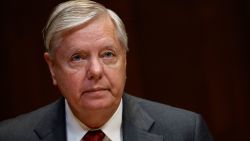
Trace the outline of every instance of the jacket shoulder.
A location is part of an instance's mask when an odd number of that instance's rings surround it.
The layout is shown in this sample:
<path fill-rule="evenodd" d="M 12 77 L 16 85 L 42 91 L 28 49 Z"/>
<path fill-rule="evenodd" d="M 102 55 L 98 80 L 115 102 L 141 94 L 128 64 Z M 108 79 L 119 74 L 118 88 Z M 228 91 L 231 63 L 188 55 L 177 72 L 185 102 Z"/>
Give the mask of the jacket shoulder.
<path fill-rule="evenodd" d="M 150 116 L 155 117 L 154 119 L 162 118 L 166 119 L 167 118 L 178 121 L 178 120 L 183 121 L 183 120 L 197 118 L 197 116 L 201 116 L 200 115 L 194 112 L 180 108 L 175 107 L 165 104 L 158 102 L 145 99 L 129 95 L 125 96 L 132 101 L 140 106 L 144 111 L 150 115 Z"/>
<path fill-rule="evenodd" d="M 154 120 L 154 123 L 150 130 L 153 133 L 164 135 L 164 138 L 168 138 L 170 140 L 196 140 L 211 141 L 213 140 L 211 135 L 204 120 L 203 119 L 200 114 L 190 111 L 165 104 L 153 101 L 140 98 L 128 95 L 124 97 L 128 100 L 133 102 L 129 102 L 139 106 L 144 112 L 146 114 Z"/>
<path fill-rule="evenodd" d="M 40 108 L 34 111 L 24 114 L 18 116 L 10 119 L 5 120 L 0 122 L 0 140 L 4 139 L 4 140 L 8 141 L 9 140 L 13 140 L 17 139 L 18 140 L 26 138 L 29 139 L 35 135 L 34 128 L 38 125 L 41 120 L 52 113 L 56 112 L 56 111 L 59 107 L 63 101 L 64 100 L 60 99 L 50 104 Z"/>

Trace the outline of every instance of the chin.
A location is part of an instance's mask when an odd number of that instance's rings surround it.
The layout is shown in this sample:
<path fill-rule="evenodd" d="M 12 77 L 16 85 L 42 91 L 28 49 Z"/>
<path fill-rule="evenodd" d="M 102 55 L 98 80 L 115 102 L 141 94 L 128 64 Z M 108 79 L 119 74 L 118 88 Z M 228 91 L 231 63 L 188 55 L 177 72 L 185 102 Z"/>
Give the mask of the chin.
<path fill-rule="evenodd" d="M 116 105 L 116 102 L 112 100 L 108 99 L 95 99 L 89 100 L 84 99 L 84 100 L 80 102 L 82 102 L 81 105 L 82 108 L 88 110 L 103 110 L 108 109 Z"/>

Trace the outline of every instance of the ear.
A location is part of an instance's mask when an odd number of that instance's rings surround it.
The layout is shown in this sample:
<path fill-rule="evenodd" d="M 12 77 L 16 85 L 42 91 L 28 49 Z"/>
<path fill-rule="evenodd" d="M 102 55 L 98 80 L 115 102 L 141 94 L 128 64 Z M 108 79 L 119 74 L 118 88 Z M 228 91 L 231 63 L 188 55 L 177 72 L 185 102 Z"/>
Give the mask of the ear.
<path fill-rule="evenodd" d="M 46 52 L 44 54 L 44 58 L 47 63 L 48 66 L 50 71 L 54 86 L 55 85 L 57 85 L 57 83 L 55 75 L 55 63 L 53 58 L 50 53 Z"/>
<path fill-rule="evenodd" d="M 125 51 L 124 58 L 125 70 L 125 79 L 127 79 L 127 55 Z"/>

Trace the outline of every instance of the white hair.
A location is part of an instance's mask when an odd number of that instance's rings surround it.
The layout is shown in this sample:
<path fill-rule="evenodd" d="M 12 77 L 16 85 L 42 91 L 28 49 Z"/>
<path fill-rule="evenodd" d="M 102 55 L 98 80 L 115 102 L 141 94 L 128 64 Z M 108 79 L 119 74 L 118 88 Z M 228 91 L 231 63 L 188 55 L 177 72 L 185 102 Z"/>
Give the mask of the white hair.
<path fill-rule="evenodd" d="M 65 31 L 84 24 L 100 15 L 105 14 L 109 15 L 115 27 L 118 38 L 122 46 L 123 47 L 124 47 L 127 52 L 128 50 L 127 36 L 126 32 L 125 27 L 122 21 L 116 13 L 111 10 L 106 8 L 102 5 L 96 2 L 88 0 L 70 0 L 60 4 L 56 7 L 55 8 L 50 17 L 48 21 L 46 26 L 43 31 L 44 43 L 46 48 L 48 52 L 52 51 L 53 47 L 53 43 L 57 38 L 58 40 L 58 36 L 55 36 Z"/>

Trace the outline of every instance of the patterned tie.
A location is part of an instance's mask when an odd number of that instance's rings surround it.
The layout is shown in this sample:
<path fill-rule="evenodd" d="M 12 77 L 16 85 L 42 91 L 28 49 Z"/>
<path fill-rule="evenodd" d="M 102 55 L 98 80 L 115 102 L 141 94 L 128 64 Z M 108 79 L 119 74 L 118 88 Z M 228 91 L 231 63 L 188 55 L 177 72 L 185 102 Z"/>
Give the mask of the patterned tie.
<path fill-rule="evenodd" d="M 83 138 L 82 141 L 102 141 L 105 136 L 105 134 L 100 130 L 96 130 L 92 131 L 88 131 Z"/>

